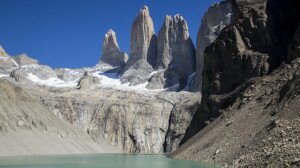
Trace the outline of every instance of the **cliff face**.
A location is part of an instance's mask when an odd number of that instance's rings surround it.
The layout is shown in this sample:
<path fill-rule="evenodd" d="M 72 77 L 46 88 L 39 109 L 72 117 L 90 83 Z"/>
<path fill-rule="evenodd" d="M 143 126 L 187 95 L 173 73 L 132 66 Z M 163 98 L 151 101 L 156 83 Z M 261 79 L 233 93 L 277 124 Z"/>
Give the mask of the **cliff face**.
<path fill-rule="evenodd" d="M 195 112 L 196 108 L 195 104 L 199 101 L 197 94 L 183 93 L 179 94 L 170 92 L 146 92 L 126 91 L 111 89 L 101 89 L 89 86 L 83 90 L 57 93 L 47 93 L 49 96 L 41 96 L 43 104 L 51 109 L 57 115 L 61 118 L 71 123 L 82 130 L 87 131 L 92 138 L 97 140 L 103 138 L 110 142 L 113 146 L 126 152 L 139 153 L 154 153 L 171 152 L 177 148 Z"/>
<path fill-rule="evenodd" d="M 18 65 L 5 51 L 0 45 L 0 70 L 4 70 L 2 71 L 10 69 L 14 67 L 17 67 Z"/>
<path fill-rule="evenodd" d="M 121 67 L 122 68 L 126 63 L 128 59 L 128 55 L 125 53 L 120 51 L 117 41 L 116 34 L 113 30 L 110 29 L 105 35 L 104 41 L 103 42 L 102 53 L 100 61 L 101 62 L 109 64 L 113 66 Z"/>
<path fill-rule="evenodd" d="M 233 90 L 250 78 L 267 75 L 271 71 L 276 68 L 284 61 L 287 60 L 287 55 L 288 47 L 295 33 L 299 20 L 299 14 L 292 1 L 272 1 L 263 0 L 259 1 L 232 1 L 234 20 L 233 24 L 224 29 L 219 36 L 206 50 L 204 54 L 203 85 L 203 96 L 201 105 L 188 132 L 187 137 L 191 137 L 193 135 L 205 126 L 204 122 L 210 119 L 219 116 L 221 109 L 228 107 L 235 100 L 235 96 L 230 94 Z M 229 95 L 221 97 L 221 95 Z"/>
<path fill-rule="evenodd" d="M 226 0 L 219 3 L 220 4 L 215 4 L 210 7 L 205 13 L 201 21 L 201 25 L 199 29 L 197 37 L 196 58 L 196 73 L 192 82 L 190 90 L 193 91 L 201 91 L 202 87 L 202 74 L 204 63 L 204 57 L 203 57 L 205 49 L 217 38 L 222 30 L 233 22 L 233 18 L 232 7 L 230 0 Z"/>
<path fill-rule="evenodd" d="M 277 69 L 279 65 L 288 62 L 297 57 L 298 46 L 297 42 L 298 34 L 296 30 L 300 20 L 299 14 L 300 10 L 295 1 L 265 0 L 232 0 L 232 4 L 234 20 L 232 24 L 222 30 L 218 38 L 210 45 L 206 49 L 204 53 L 203 83 L 201 104 L 182 142 L 183 146 L 178 152 L 173 154 L 183 158 L 189 157 L 198 160 L 204 160 L 210 162 L 229 163 L 236 167 L 240 166 L 237 161 L 237 166 L 231 161 L 235 158 L 240 157 L 240 152 L 247 145 L 250 149 L 246 155 L 238 159 L 246 162 L 245 166 L 253 165 L 252 167 L 265 164 L 271 167 L 281 167 L 282 162 L 278 162 L 275 158 L 280 158 L 282 154 L 289 160 L 295 156 L 286 156 L 284 151 L 280 153 L 276 148 L 269 149 L 267 137 L 275 138 L 278 143 L 281 141 L 276 132 L 268 132 L 267 127 L 272 125 L 272 119 L 278 117 L 288 121 L 288 115 L 299 115 L 296 110 L 288 110 L 289 114 L 277 113 L 278 109 L 287 110 L 281 106 L 281 101 L 287 95 L 286 92 L 298 93 L 298 88 L 294 88 L 295 80 L 293 75 L 299 73 L 298 65 L 300 60 L 294 61 L 292 65 L 284 65 Z M 269 161 L 265 161 L 266 152 L 251 153 L 250 151 L 262 150 L 258 146 L 262 147 L 273 152 Z M 291 101 L 286 103 L 292 106 L 296 105 L 298 99 L 292 96 Z M 297 120 L 291 120 L 292 130 L 297 132 L 296 125 Z M 291 143 L 287 143 L 288 149 L 294 152 L 298 149 L 293 147 Z M 259 145 L 256 143 L 257 139 L 265 139 L 266 143 Z M 282 130 L 286 129 L 287 124 L 282 120 L 284 127 Z M 288 134 L 287 137 L 295 138 L 294 134 Z M 257 159 L 258 165 L 252 164 Z M 293 161 L 286 161 L 292 165 Z"/>
<path fill-rule="evenodd" d="M 153 67 L 155 63 L 156 53 L 156 37 L 154 33 L 154 29 L 153 22 L 150 16 L 148 7 L 144 5 L 144 8 L 140 10 L 139 14 L 137 16 L 133 22 L 131 31 L 130 52 L 130 57 L 127 63 L 121 73 L 122 75 L 122 82 L 125 83 L 130 82 L 131 85 L 137 85 L 146 82 L 149 74 L 153 71 Z"/>
<path fill-rule="evenodd" d="M 132 26 L 131 37 L 130 57 L 128 62 L 122 71 L 121 75 L 122 75 L 121 79 L 123 83 L 129 82 L 132 85 L 136 85 L 148 82 L 147 88 L 152 89 L 160 89 L 178 86 L 177 88 L 181 90 L 185 88 L 187 84 L 189 76 L 195 72 L 195 49 L 192 41 L 189 35 L 187 23 L 182 16 L 178 15 L 173 17 L 167 16 L 164 21 L 163 25 L 158 33 L 158 37 L 154 34 L 153 23 L 147 7 L 144 7 L 140 12 L 134 21 Z"/>
<path fill-rule="evenodd" d="M 30 57 L 25 54 L 20 54 L 22 55 L 15 56 L 11 58 L 14 59 L 16 63 L 20 66 L 35 64 L 39 64 L 38 60 L 30 58 Z"/>
<path fill-rule="evenodd" d="M 54 70 L 50 67 L 43 65 L 35 64 L 38 62 L 26 56 L 22 55 L 14 58 L 21 66 L 15 67 L 4 74 L 0 73 L 0 84 L 5 83 L 5 87 L 13 87 L 9 90 L 1 90 L 5 93 L 0 108 L 4 109 L 2 117 L 0 115 L 0 129 L 4 130 L 3 134 L 8 133 L 7 136 L 0 136 L 4 142 L 2 150 L 10 150 L 9 145 L 9 136 L 15 136 L 11 130 L 26 128 L 24 133 L 31 136 L 24 136 L 27 146 L 39 150 L 43 148 L 42 144 L 31 145 L 27 143 L 33 140 L 29 137 L 47 138 L 57 142 L 61 138 L 52 138 L 59 136 L 63 138 L 62 143 L 70 153 L 87 153 L 100 152 L 121 151 L 139 153 L 158 153 L 175 151 L 183 137 L 185 132 L 193 117 L 197 108 L 199 100 L 199 94 L 184 92 L 180 93 L 169 91 L 152 91 L 145 88 L 128 86 L 127 84 L 122 85 L 116 75 L 116 73 L 110 73 L 115 68 L 106 64 L 99 64 L 93 67 L 77 69 L 60 69 Z M 59 145 L 51 150 L 45 150 L 45 153 L 32 149 L 27 153 L 19 153 L 23 155 L 34 153 L 42 154 L 69 153 L 57 150 L 62 146 Z M 40 127 L 37 122 L 48 120 L 52 121 L 63 130 L 53 130 L 49 131 L 45 130 L 35 131 L 41 127 L 52 128 L 54 123 L 42 123 Z M 106 53 L 119 53 L 115 42 L 113 36 L 111 36 L 113 44 L 105 43 L 109 46 Z M 83 147 L 94 148 L 96 150 L 87 150 L 73 149 L 77 143 L 89 143 Z M 10 94 L 11 90 L 15 90 L 12 97 L 18 92 L 21 99 L 5 98 L 6 94 Z M 16 151 L 17 145 L 13 145 L 13 152 L 6 155 L 13 155 Z M 21 117 L 11 120 L 7 119 L 16 115 Z M 40 115 L 35 114 L 37 108 L 40 111 Z M 28 108 L 24 99 L 35 103 L 28 102 Z M 22 91 L 26 92 L 26 96 L 22 96 Z M 10 114 L 4 114 L 7 108 Z M 30 112 L 31 106 L 36 109 Z M 81 138 L 77 136 L 88 136 L 85 138 Z M 76 140 L 74 144 L 68 142 Z M 51 143 L 45 140 L 45 144 Z M 23 106 L 24 110 L 18 108 Z M 63 123 L 69 127 L 67 129 Z M 8 106 L 13 108 L 9 110 Z M 4 155 L 0 151 L 0 155 Z"/>
<path fill-rule="evenodd" d="M 69 123 L 61 119 L 57 116 L 40 102 L 39 96 L 36 96 L 34 89 L 27 90 L 29 87 L 38 88 L 37 86 L 33 86 L 29 84 L 25 85 L 16 82 L 10 78 L 3 79 L 0 77 L 0 142 L 1 140 L 0 149 L 1 147 L 0 156 L 40 155 L 69 154 L 107 153 L 121 152 L 108 143 L 104 138 L 95 140 L 90 137 L 85 131 L 78 129 Z"/>
<path fill-rule="evenodd" d="M 173 18 L 170 16 L 166 16 L 165 20 L 162 27 L 158 33 L 157 44 L 157 55 L 155 67 L 155 71 L 160 71 L 160 73 L 154 74 L 149 80 L 148 87 L 154 89 L 160 89 L 169 87 L 179 84 L 179 90 L 183 89 L 187 85 L 188 76 L 192 74 L 195 70 L 195 49 L 192 41 L 189 36 L 188 27 L 187 23 L 182 16 L 176 14 Z M 156 81 L 157 78 L 165 79 L 164 80 Z"/>

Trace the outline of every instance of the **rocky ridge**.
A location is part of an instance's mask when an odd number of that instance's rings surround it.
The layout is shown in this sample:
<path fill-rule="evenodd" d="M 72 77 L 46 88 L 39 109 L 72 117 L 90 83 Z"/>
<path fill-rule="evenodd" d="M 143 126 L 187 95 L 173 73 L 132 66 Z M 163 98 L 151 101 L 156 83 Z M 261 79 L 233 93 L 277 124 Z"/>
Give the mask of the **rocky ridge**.
<path fill-rule="evenodd" d="M 144 6 L 139 13 L 135 19 L 132 24 L 131 34 L 130 47 L 130 57 L 127 63 L 121 73 L 122 77 L 121 78 L 122 83 L 130 82 L 130 85 L 137 85 L 146 82 L 149 75 L 152 72 L 156 54 L 156 36 L 154 33 L 154 28 L 152 19 L 150 16 L 148 7 Z"/>
<path fill-rule="evenodd" d="M 4 69 L 0 80 L 8 87 L 13 86 L 8 95 L 2 98 L 9 103 L 15 94 L 10 95 L 11 90 L 17 92 L 21 89 L 26 93 L 25 100 L 34 97 L 32 106 L 42 110 L 44 115 L 55 116 L 55 121 L 67 123 L 73 129 L 83 131 L 96 146 L 101 144 L 101 141 L 108 141 L 110 145 L 125 152 L 148 153 L 173 152 L 171 156 L 182 159 L 190 159 L 198 161 L 219 163 L 226 167 L 299 167 L 299 100 L 299 35 L 299 8 L 294 0 L 232 0 L 223 2 L 218 5 L 213 5 L 202 20 L 203 24 L 199 30 L 195 61 L 195 49 L 190 40 L 186 21 L 179 15 L 172 17 L 167 16 L 157 38 L 154 33 L 153 24 L 147 7 L 142 8 L 133 23 L 132 31 L 130 59 L 119 74 L 111 73 L 114 67 L 110 65 L 100 64 L 90 68 L 53 70 L 42 65 L 25 65 L 10 69 Z M 9 127 L 9 120 L 2 114 L 0 120 L 7 135 L 12 134 L 15 127 Z M 114 35 L 110 32 L 112 45 L 108 45 L 107 53 L 119 53 Z M 202 90 L 202 94 L 182 91 L 190 81 L 193 91 Z M 27 112 L 19 114 L 21 109 L 9 113 L 15 117 L 26 118 Z M 13 123 L 18 126 L 24 125 L 25 121 L 13 119 Z M 23 96 L 13 106 L 22 106 Z M 178 83 L 179 87 L 175 88 L 176 92 L 172 92 L 171 88 Z M 175 43 L 186 43 L 186 45 L 176 46 Z M 3 144 L 7 147 L 10 142 L 6 140 Z M 196 74 L 191 81 L 192 74 L 196 69 Z M 33 124 L 30 118 L 29 123 L 29 129 Z M 180 66 L 191 64 L 190 68 Z M 3 104 L 4 113 L 8 110 Z M 3 133 L 0 137 L 8 138 Z M 204 79 L 201 81 L 201 70 Z M 200 46 L 201 42 L 208 46 Z M 202 55 L 205 62 L 201 63 Z M 159 90 L 148 89 L 166 88 Z M 11 58 L 7 54 L 4 58 Z M 117 75 L 122 75 L 120 80 Z"/>
<path fill-rule="evenodd" d="M 10 57 L 9 56 L 2 47 L 1 45 L 0 48 L 0 69 L 1 71 L 5 71 L 17 66 L 19 65 Z"/>
<path fill-rule="evenodd" d="M 203 82 L 202 103 L 188 131 L 187 135 L 187 139 L 207 125 L 203 123 L 211 118 L 219 117 L 221 109 L 228 107 L 231 103 L 235 101 L 235 96 L 229 96 L 231 92 L 250 78 L 268 75 L 272 70 L 277 68 L 280 64 L 287 60 L 288 51 L 288 47 L 294 36 L 299 20 L 299 13 L 293 8 L 292 1 L 285 2 L 261 0 L 261 1 L 250 2 L 244 3 L 244 1 L 232 1 L 234 19 L 233 24 L 222 30 L 220 35 L 211 45 L 207 47 L 204 56 Z M 278 26 L 285 31 L 278 33 Z M 278 20 L 274 21 L 279 15 L 283 16 Z"/>
<path fill-rule="evenodd" d="M 23 54 L 16 56 L 12 57 L 13 61 L 14 59 L 16 63 L 20 66 L 35 64 L 39 64 L 38 60 L 30 58 L 30 57 L 25 54 Z"/>
<path fill-rule="evenodd" d="M 299 59 L 290 60 L 297 57 L 297 40 L 299 34 L 297 28 L 300 20 L 299 9 L 295 1 L 273 1 L 263 0 L 251 1 L 233 0 L 232 3 L 234 20 L 232 24 L 222 30 L 219 36 L 211 45 L 206 48 L 204 55 L 203 84 L 201 105 L 198 109 L 192 122 L 187 131 L 179 149 L 172 154 L 176 158 L 187 158 L 200 161 L 221 163 L 226 167 L 297 167 L 299 155 L 298 142 L 297 116 L 299 116 L 297 109 L 298 100 L 297 75 L 299 71 Z M 287 130 L 291 133 L 281 133 Z M 292 65 L 285 64 L 292 61 Z"/>
<path fill-rule="evenodd" d="M 117 41 L 116 37 L 116 33 L 111 29 L 105 34 L 105 36 L 102 49 L 102 53 L 100 61 L 101 62 L 108 64 L 113 66 L 122 68 L 126 63 L 128 59 L 128 55 L 125 53 L 120 51 Z"/>
<path fill-rule="evenodd" d="M 192 119 L 196 109 L 195 105 L 199 100 L 199 95 L 186 92 L 179 93 L 162 90 L 152 91 L 145 88 L 133 87 L 123 85 L 115 75 L 111 72 L 106 72 L 114 69 L 116 67 L 102 63 L 90 68 L 74 69 L 68 69 L 64 68 L 54 70 L 50 67 L 43 65 L 37 64 L 29 58 L 25 59 L 21 58 L 20 63 L 21 65 L 5 73 L 10 73 L 10 76 L 1 76 L 1 81 L 6 82 L 6 86 L 15 85 L 19 87 L 37 102 L 31 106 L 36 107 L 40 106 L 47 110 L 42 111 L 47 115 L 50 113 L 58 117 L 57 119 L 71 124 L 72 129 L 81 131 L 94 141 L 94 145 L 102 145 L 100 141 L 106 141 L 118 151 L 137 153 L 158 153 L 174 151 L 178 146 L 188 126 Z M 13 131 L 9 127 L 5 127 L 7 135 L 0 135 L 6 141 L 2 142 L 4 146 L 10 143 L 6 140 L 11 136 L 15 136 Z M 39 151 L 32 150 L 21 154 L 27 154 L 31 153 L 44 154 L 40 151 L 43 147 L 39 145 L 34 147 Z M 42 138 L 51 137 L 52 133 L 47 132 Z M 83 153 L 95 152 L 98 150 L 88 150 Z M 2 118 L 1 123 L 5 124 L 7 121 Z M 61 152 L 53 149 L 50 153 Z M 23 137 L 30 142 L 30 137 Z M 77 152 L 77 151 L 71 149 L 70 153 Z M 26 110 L 26 115 L 31 112 Z M 18 99 L 15 105 L 19 105 Z M 17 115 L 13 111 L 11 115 Z M 37 122 L 35 117 L 32 121 Z M 31 129 L 24 132 L 29 131 L 31 136 Z M 22 112 L 21 117 L 25 117 Z M 174 121 L 169 124 L 169 120 Z M 37 137 L 41 133 L 37 133 Z"/>
<path fill-rule="evenodd" d="M 198 92 L 202 90 L 202 74 L 204 63 L 204 52 L 207 47 L 217 38 L 222 30 L 233 22 L 233 14 L 231 2 L 230 0 L 225 0 L 227 1 L 222 1 L 218 4 L 216 3 L 211 6 L 205 13 L 201 21 L 201 25 L 199 29 L 197 37 L 196 56 L 196 72 L 191 85 L 190 90 Z"/>
<path fill-rule="evenodd" d="M 166 16 L 163 25 L 158 33 L 157 44 L 157 54 L 155 66 L 154 70 L 159 71 L 150 77 L 147 87 L 153 89 L 158 89 L 171 87 L 177 84 L 179 85 L 179 90 L 184 89 L 187 84 L 188 77 L 195 72 L 195 49 L 192 41 L 189 35 L 187 22 L 185 21 L 183 17 L 179 15 L 175 15 L 173 18 L 170 16 Z"/>

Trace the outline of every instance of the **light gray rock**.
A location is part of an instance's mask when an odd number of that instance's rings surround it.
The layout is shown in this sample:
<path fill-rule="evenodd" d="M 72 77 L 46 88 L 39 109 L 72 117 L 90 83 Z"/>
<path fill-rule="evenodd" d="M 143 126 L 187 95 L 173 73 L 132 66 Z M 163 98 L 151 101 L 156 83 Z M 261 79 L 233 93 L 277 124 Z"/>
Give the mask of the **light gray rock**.
<path fill-rule="evenodd" d="M 128 60 L 128 55 L 125 53 L 120 51 L 117 41 L 116 37 L 116 33 L 111 29 L 105 34 L 104 42 L 103 40 L 102 54 L 100 60 L 102 62 L 109 64 L 113 66 L 122 67 L 125 65 Z"/>
<path fill-rule="evenodd" d="M 39 64 L 38 60 L 28 57 L 26 54 L 22 54 L 17 56 L 12 57 L 12 59 L 14 59 L 19 66 L 34 64 Z"/>
<path fill-rule="evenodd" d="M 195 70 L 195 48 L 191 39 L 189 35 L 187 22 L 185 21 L 183 17 L 179 15 L 175 15 L 174 17 L 166 16 L 163 25 L 158 33 L 157 44 L 157 56 L 155 68 L 157 70 L 165 69 L 164 76 L 167 80 L 150 80 L 149 88 L 152 82 L 162 82 L 163 87 L 162 88 L 174 86 L 175 84 L 179 84 L 179 88 L 183 89 L 186 85 L 187 80 L 189 75 L 191 75 Z M 154 77 L 155 78 L 159 77 L 156 74 Z"/>
<path fill-rule="evenodd" d="M 149 82 L 146 87 L 147 87 L 147 88 L 152 90 L 165 88 L 166 79 L 165 76 L 165 70 L 161 70 L 156 73 L 150 76 L 148 82 Z"/>
<path fill-rule="evenodd" d="M 156 51 L 156 37 L 154 33 L 154 29 L 153 22 L 150 16 L 148 7 L 144 6 L 140 11 L 134 21 L 132 25 L 131 34 L 130 53 L 130 57 L 127 63 L 121 73 L 122 77 L 122 82 L 131 82 L 131 85 L 134 85 L 146 82 L 147 76 L 150 74 L 155 63 Z"/>
<path fill-rule="evenodd" d="M 19 66 L 18 65 L 5 51 L 2 47 L 1 45 L 0 48 L 0 69 L 7 71 L 5 70 L 8 70 L 8 72 L 11 68 Z"/>
<path fill-rule="evenodd" d="M 101 82 L 99 78 L 92 76 L 91 76 L 86 73 L 85 73 L 83 77 L 79 80 L 78 85 L 79 89 L 86 89 L 92 87 L 97 84 L 101 84 Z"/>
<path fill-rule="evenodd" d="M 121 81 L 123 83 L 127 83 L 129 82 L 131 86 L 133 86 L 146 82 L 148 79 L 149 74 L 153 71 L 153 69 L 151 65 L 144 59 L 141 59 L 137 61 L 131 66 L 122 74 Z"/>
<path fill-rule="evenodd" d="M 58 116 L 53 111 L 46 107 L 40 102 L 40 98 L 42 91 L 34 92 L 40 87 L 34 87 L 30 89 L 27 89 L 28 85 L 19 85 L 22 83 L 16 83 L 9 79 L 11 78 L 4 79 L 0 78 L 0 139 L 0 156 L 10 156 L 33 155 L 44 155 L 67 154 L 73 154 L 108 153 L 121 152 L 117 150 L 107 142 L 104 138 L 92 139 L 86 132 L 63 120 Z M 46 93 L 44 97 L 48 96 Z"/>
<path fill-rule="evenodd" d="M 55 78 L 57 77 L 55 72 L 54 71 L 51 67 L 45 65 L 31 64 L 32 65 L 27 65 L 21 66 L 11 72 L 10 76 L 16 79 L 16 80 L 20 80 L 25 79 L 28 77 L 32 77 L 33 75 L 42 80 L 50 79 L 51 78 Z"/>
<path fill-rule="evenodd" d="M 113 145 L 118 148 L 126 152 L 141 153 L 161 153 L 165 151 L 164 146 L 166 139 L 170 139 L 168 147 L 168 152 L 177 148 L 182 137 L 193 116 L 194 112 L 193 105 L 197 102 L 199 95 L 186 92 L 179 93 L 173 92 L 148 92 L 142 93 L 126 90 L 105 89 L 88 87 L 86 89 L 67 92 L 53 93 L 48 93 L 47 96 L 41 96 L 41 102 L 52 110 L 61 118 L 71 123 L 79 128 L 88 132 L 93 139 L 97 140 L 103 137 Z M 169 124 L 170 117 L 175 121 L 181 122 Z"/>
<path fill-rule="evenodd" d="M 54 70 L 58 78 L 65 81 L 74 81 L 80 79 L 83 75 L 85 71 L 84 69 L 73 69 L 63 68 L 59 68 Z"/>
<path fill-rule="evenodd" d="M 223 1 L 218 4 L 216 3 L 211 6 L 205 13 L 201 21 L 201 25 L 199 29 L 197 38 L 196 55 L 196 73 L 194 78 L 192 82 L 192 85 L 190 89 L 193 91 L 201 91 L 202 87 L 202 74 L 204 63 L 204 59 L 203 57 L 205 49 L 218 37 L 222 29 L 229 25 L 233 22 L 232 7 L 230 0 L 227 0 Z"/>

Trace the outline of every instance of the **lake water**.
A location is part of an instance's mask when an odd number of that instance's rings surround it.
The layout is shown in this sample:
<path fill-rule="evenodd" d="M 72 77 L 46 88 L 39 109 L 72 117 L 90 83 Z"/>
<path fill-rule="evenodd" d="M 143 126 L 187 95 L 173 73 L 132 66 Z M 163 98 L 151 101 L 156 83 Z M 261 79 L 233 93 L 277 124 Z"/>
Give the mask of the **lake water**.
<path fill-rule="evenodd" d="M 174 160 L 162 155 L 133 155 L 111 154 L 94 154 L 92 155 L 65 155 L 43 156 L 31 156 L 9 157 L 0 157 L 0 168 L 218 168 L 218 166 L 207 164 L 201 164 L 196 162 L 190 161 Z"/>

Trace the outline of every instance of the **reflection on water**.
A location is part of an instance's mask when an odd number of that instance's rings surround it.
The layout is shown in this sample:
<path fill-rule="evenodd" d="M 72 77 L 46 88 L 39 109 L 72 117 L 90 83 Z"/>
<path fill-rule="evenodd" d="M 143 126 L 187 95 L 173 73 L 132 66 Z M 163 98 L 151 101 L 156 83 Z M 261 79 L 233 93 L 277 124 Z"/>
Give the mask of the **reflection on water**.
<path fill-rule="evenodd" d="M 111 154 L 96 154 L 92 155 L 65 155 L 43 156 L 32 156 L 10 157 L 0 157 L 0 168 L 217 168 L 217 166 L 210 164 L 202 164 L 195 162 L 170 159 L 162 155 L 133 155 Z"/>

